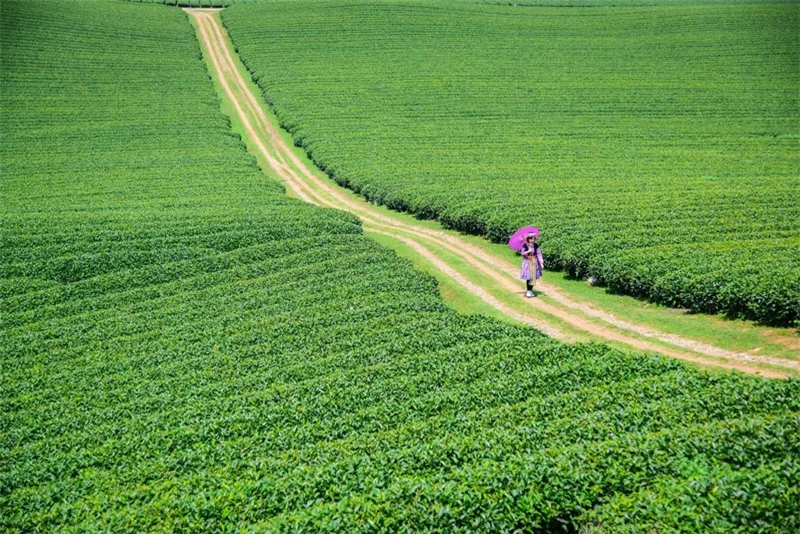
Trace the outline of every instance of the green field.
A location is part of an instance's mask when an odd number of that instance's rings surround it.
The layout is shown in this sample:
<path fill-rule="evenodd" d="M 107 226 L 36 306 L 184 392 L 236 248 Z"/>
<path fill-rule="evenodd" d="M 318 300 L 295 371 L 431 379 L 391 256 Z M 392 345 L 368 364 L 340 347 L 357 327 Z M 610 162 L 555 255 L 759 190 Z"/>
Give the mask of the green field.
<path fill-rule="evenodd" d="M 514 1 L 502 0 L 448 0 L 452 3 L 460 3 L 475 4 L 555 7 L 639 6 L 690 5 L 696 5 L 699 0 L 518 0 Z M 131 2 L 160 4 L 170 6 L 197 8 L 223 8 L 237 5 L 260 4 L 273 4 L 279 2 L 302 2 L 308 0 L 121 0 Z M 702 0 L 705 5 L 722 4 L 749 4 L 767 1 L 771 3 L 790 3 L 797 0 Z M 317 2 L 323 1 L 337 2 L 341 0 L 313 0 Z"/>
<path fill-rule="evenodd" d="M 4 0 L 0 5 L 2 203 L 0 213 L 0 531 L 421 531 L 548 531 L 584 527 L 600 532 L 682 529 L 703 532 L 782 532 L 800 528 L 800 380 L 776 381 L 735 374 L 711 374 L 663 357 L 626 354 L 598 344 L 564 345 L 533 330 L 485 318 L 460 316 L 442 302 L 434 281 L 365 236 L 356 218 L 287 198 L 280 185 L 265 178 L 222 116 L 192 28 L 183 11 L 162 6 L 87 0 Z"/>
<path fill-rule="evenodd" d="M 328 174 L 374 201 L 502 242 L 518 227 L 531 223 L 541 227 L 548 264 L 578 277 L 595 276 L 611 289 L 671 306 L 749 318 L 776 325 L 792 325 L 800 316 L 800 27 L 800 3 L 669 4 L 644 7 L 601 7 L 583 9 L 473 5 L 447 2 L 308 2 L 235 6 L 221 13 L 239 52 L 283 124 Z"/>

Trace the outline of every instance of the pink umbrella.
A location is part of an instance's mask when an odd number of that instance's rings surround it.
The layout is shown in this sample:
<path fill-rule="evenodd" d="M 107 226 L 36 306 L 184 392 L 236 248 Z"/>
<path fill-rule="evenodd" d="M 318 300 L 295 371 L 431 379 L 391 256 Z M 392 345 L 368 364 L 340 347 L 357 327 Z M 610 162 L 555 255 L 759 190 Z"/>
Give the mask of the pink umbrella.
<path fill-rule="evenodd" d="M 521 251 L 522 248 L 527 236 L 530 234 L 534 234 L 538 239 L 539 235 L 539 230 L 537 227 L 529 226 L 528 227 L 524 227 L 518 230 L 513 234 L 509 240 L 508 245 L 511 248 L 517 251 Z"/>

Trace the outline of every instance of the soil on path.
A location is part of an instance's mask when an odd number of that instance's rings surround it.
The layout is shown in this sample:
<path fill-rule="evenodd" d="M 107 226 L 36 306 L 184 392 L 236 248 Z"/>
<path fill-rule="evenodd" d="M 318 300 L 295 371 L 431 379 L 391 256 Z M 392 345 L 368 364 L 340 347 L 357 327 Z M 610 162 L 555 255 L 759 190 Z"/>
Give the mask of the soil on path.
<path fill-rule="evenodd" d="M 269 166 L 300 199 L 316 205 L 349 211 L 360 217 L 367 233 L 374 232 L 400 241 L 424 258 L 432 267 L 473 295 L 511 319 L 528 324 L 555 338 L 571 341 L 558 325 L 563 324 L 599 340 L 614 341 L 640 351 L 654 352 L 689 361 L 773 377 L 786 377 L 787 373 L 772 368 L 757 368 L 760 363 L 800 371 L 800 362 L 734 352 L 617 318 L 612 314 L 592 304 L 575 301 L 551 284 L 539 281 L 536 286 L 541 292 L 540 298 L 526 300 L 531 312 L 513 309 L 491 294 L 499 290 L 512 294 L 520 293 L 519 282 L 516 278 L 517 266 L 466 241 L 457 234 L 410 223 L 383 213 L 367 202 L 354 199 L 330 181 L 319 177 L 293 150 L 268 119 L 260 99 L 255 96 L 243 77 L 228 45 L 229 40 L 225 31 L 214 14 L 215 10 L 185 9 L 196 21 L 200 41 L 210 66 L 215 72 L 224 93 L 247 132 L 246 142 L 260 153 Z M 471 278 L 458 270 L 462 264 L 483 275 L 480 279 Z M 459 258 L 459 263 L 444 261 L 442 253 Z"/>

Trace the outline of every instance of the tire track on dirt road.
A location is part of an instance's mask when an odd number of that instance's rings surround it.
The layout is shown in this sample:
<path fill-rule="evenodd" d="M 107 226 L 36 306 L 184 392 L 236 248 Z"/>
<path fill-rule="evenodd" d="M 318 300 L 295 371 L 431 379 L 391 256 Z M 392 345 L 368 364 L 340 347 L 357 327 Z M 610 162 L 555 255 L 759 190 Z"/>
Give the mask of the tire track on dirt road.
<path fill-rule="evenodd" d="M 246 142 L 257 149 L 269 166 L 300 199 L 319 206 L 345 210 L 355 214 L 362 220 L 365 232 L 372 232 L 398 240 L 419 254 L 436 270 L 502 314 L 516 321 L 531 325 L 552 337 L 567 341 L 571 338 L 558 327 L 559 322 L 599 339 L 618 342 L 640 351 L 655 352 L 689 361 L 775 377 L 786 377 L 785 373 L 776 370 L 755 368 L 753 364 L 768 364 L 800 370 L 800 362 L 734 352 L 617 318 L 606 311 L 589 304 L 574 301 L 554 286 L 544 283 L 537 284 L 545 297 L 527 300 L 529 311 L 518 311 L 498 300 L 491 292 L 518 293 L 517 266 L 461 239 L 458 235 L 411 224 L 381 213 L 367 202 L 352 199 L 338 187 L 318 177 L 294 152 L 267 117 L 262 104 L 242 77 L 237 61 L 230 52 L 227 34 L 214 14 L 216 10 L 186 9 L 196 22 L 201 46 L 225 93 L 221 98 L 227 97 L 247 132 Z M 459 270 L 459 265 L 445 261 L 440 255 L 445 252 L 455 256 L 485 277 L 479 284 Z"/>

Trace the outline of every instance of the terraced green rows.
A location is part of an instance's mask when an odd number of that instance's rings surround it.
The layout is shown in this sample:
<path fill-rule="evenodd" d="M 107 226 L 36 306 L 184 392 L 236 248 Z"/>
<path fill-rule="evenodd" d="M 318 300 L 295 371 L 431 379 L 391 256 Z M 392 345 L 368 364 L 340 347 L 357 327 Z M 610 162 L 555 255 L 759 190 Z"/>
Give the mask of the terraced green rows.
<path fill-rule="evenodd" d="M 673 360 L 621 353 L 600 345 L 564 345 L 531 330 L 479 317 L 462 317 L 443 305 L 432 279 L 411 270 L 410 264 L 365 238 L 353 217 L 286 199 L 281 188 L 263 177 L 221 117 L 190 26 L 183 12 L 165 7 L 94 1 L 8 0 L 1 3 L 3 189 L 0 281 L 0 530 L 11 531 L 390 530 L 537 531 L 584 526 L 616 531 L 650 525 L 722 532 L 791 530 L 800 524 L 796 508 L 800 449 L 800 382 L 704 374 Z"/>
<path fill-rule="evenodd" d="M 235 6 L 221 13 L 237 49 L 286 128 L 330 176 L 372 200 L 502 242 L 517 228 L 531 223 L 541 227 L 549 265 L 580 277 L 593 276 L 613 290 L 696 311 L 747 317 L 775 325 L 792 325 L 800 316 L 800 95 L 800 6 L 796 3 L 675 3 L 644 7 L 557 8 L 471 5 L 449 2 L 393 2 L 307 1 Z"/>

